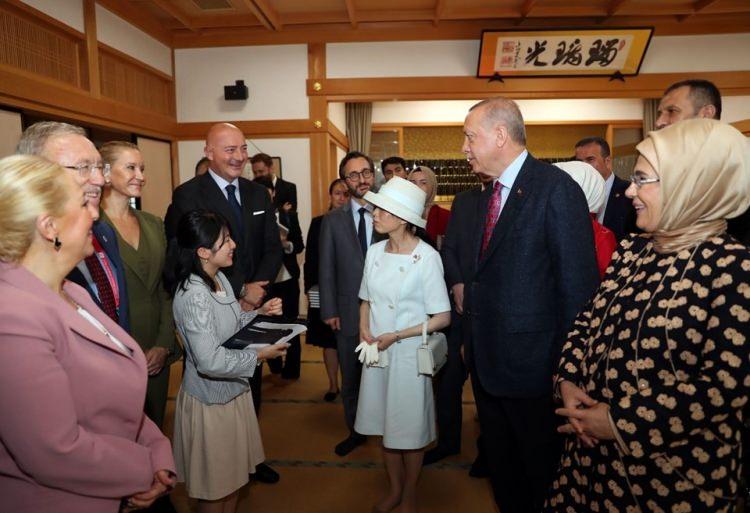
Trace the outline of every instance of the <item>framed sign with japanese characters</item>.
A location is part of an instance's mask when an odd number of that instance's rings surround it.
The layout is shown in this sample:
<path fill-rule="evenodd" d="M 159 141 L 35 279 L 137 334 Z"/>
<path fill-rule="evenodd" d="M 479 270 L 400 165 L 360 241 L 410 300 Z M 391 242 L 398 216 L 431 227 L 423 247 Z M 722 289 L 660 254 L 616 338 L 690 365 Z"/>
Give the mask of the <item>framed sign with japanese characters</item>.
<path fill-rule="evenodd" d="M 600 29 L 574 29 L 483 31 L 482 36 L 477 75 L 480 78 L 524 76 L 567 76 L 612 75 L 618 72 L 625 76 L 637 75 L 651 39 L 653 28 L 604 28 Z"/>

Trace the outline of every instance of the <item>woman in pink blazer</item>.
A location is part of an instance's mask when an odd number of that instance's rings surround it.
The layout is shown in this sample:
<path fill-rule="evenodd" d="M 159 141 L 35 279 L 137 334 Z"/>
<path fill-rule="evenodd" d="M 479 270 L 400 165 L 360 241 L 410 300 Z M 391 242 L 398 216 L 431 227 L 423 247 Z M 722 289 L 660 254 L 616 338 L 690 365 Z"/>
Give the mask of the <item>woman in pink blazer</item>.
<path fill-rule="evenodd" d="M 146 507 L 173 486 L 174 463 L 169 441 L 143 413 L 147 375 L 145 358 L 137 343 L 94 304 L 86 290 L 64 279 L 68 272 L 93 251 L 91 236 L 92 219 L 96 214 L 87 201 L 79 184 L 91 173 L 91 163 L 69 170 L 35 157 L 15 156 L 0 160 L 0 502 L 2 511 L 60 513 L 113 513 Z"/>

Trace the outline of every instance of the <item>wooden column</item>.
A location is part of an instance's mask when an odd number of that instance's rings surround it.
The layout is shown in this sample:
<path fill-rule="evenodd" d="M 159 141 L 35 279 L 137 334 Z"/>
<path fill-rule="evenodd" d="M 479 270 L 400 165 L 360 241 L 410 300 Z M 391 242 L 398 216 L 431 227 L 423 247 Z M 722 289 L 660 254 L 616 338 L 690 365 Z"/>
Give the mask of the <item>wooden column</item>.
<path fill-rule="evenodd" d="M 92 97 L 97 98 L 101 98 L 101 87 L 99 61 L 98 42 L 96 20 L 96 4 L 95 0 L 83 0 L 84 25 L 86 49 L 86 67 L 89 91 Z"/>
<path fill-rule="evenodd" d="M 310 130 L 309 136 L 310 140 L 311 175 L 311 213 L 313 217 L 322 214 L 327 206 L 327 187 L 328 183 L 330 152 L 328 137 L 328 102 L 326 96 L 308 96 L 309 102 Z M 326 73 L 326 55 L 324 43 L 308 44 L 308 78 L 313 81 L 325 79 Z"/>

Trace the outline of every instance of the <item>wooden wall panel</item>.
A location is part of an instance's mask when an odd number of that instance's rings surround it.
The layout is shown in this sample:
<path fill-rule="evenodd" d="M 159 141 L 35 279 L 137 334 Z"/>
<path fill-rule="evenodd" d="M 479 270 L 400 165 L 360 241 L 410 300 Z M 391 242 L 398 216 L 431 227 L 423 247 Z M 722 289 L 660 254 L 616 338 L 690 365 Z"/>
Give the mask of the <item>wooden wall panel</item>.
<path fill-rule="evenodd" d="M 102 96 L 167 115 L 173 115 L 171 95 L 172 91 L 172 81 L 164 78 L 142 65 L 131 62 L 115 52 L 100 45 L 99 52 L 99 64 L 101 75 L 101 92 Z"/>
<path fill-rule="evenodd" d="M 145 211 L 164 218 L 167 208 L 170 203 L 173 188 L 172 177 L 172 151 L 170 142 L 142 137 L 138 137 L 137 144 L 144 158 L 146 183 L 144 187 L 141 202 L 141 208 Z"/>
<path fill-rule="evenodd" d="M 83 85 L 80 63 L 80 57 L 83 50 L 83 40 L 75 37 L 66 32 L 32 19 L 15 10 L 9 5 L 4 5 L 0 1 L 0 63 L 15 67 L 78 87 Z"/>

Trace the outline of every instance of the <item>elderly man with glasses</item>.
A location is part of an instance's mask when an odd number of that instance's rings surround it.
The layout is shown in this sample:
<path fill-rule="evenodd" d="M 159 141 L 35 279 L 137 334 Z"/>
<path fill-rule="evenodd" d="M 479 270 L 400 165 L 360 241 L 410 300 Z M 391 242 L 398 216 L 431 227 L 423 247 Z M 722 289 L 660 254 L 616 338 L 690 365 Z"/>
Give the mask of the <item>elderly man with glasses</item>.
<path fill-rule="evenodd" d="M 109 174 L 109 167 L 102 164 L 101 156 L 82 128 L 65 123 L 48 121 L 33 124 L 23 132 L 17 148 L 17 153 L 40 156 L 58 164 L 73 174 L 84 190 L 86 200 L 98 211 L 102 189 Z M 120 255 L 116 236 L 112 228 L 96 219 L 92 227 L 94 253 L 80 262 L 69 275 L 68 279 L 84 287 L 103 311 L 129 333 L 128 306 L 124 270 Z"/>
<path fill-rule="evenodd" d="M 339 176 L 345 181 L 350 193 L 350 202 L 339 208 L 328 212 L 323 219 L 320 237 L 319 277 L 321 318 L 335 333 L 342 378 L 341 394 L 349 436 L 335 447 L 335 454 L 344 456 L 366 441 L 366 437 L 354 430 L 361 372 L 361 366 L 354 351 L 359 343 L 359 302 L 358 293 L 363 274 L 365 257 L 369 246 L 378 240 L 377 235 L 373 233 L 372 206 L 364 200 L 364 195 L 372 188 L 374 181 L 373 163 L 371 157 L 359 152 L 349 152 L 342 160 L 339 166 Z"/>

